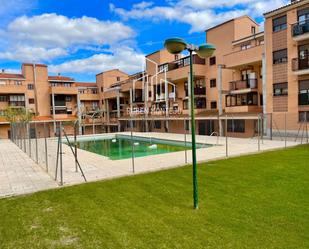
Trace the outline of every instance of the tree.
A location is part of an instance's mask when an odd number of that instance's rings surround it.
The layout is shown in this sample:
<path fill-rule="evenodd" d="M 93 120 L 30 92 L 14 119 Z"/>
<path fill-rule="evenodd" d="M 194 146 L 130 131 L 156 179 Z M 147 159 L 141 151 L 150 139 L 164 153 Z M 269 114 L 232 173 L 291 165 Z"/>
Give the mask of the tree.
<path fill-rule="evenodd" d="M 33 113 L 28 110 L 24 107 L 17 107 L 19 108 L 13 107 L 7 107 L 4 113 L 5 113 L 4 116 L 8 122 L 12 123 L 21 122 L 27 122 L 31 121 L 33 117 Z"/>

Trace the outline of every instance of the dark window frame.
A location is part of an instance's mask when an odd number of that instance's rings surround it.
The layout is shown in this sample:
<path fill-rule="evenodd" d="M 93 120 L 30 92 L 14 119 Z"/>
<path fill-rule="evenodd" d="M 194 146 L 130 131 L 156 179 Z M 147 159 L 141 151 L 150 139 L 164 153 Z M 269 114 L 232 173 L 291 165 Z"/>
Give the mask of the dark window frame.
<path fill-rule="evenodd" d="M 210 79 L 210 88 L 214 88 L 217 87 L 216 82 L 216 78 L 212 78 L 214 79 Z"/>
<path fill-rule="evenodd" d="M 288 53 L 287 49 L 280 49 L 282 50 L 273 51 L 273 63 L 274 65 L 277 64 L 287 63 L 288 61 Z"/>
<path fill-rule="evenodd" d="M 287 28 L 287 15 L 285 15 L 275 18 L 273 18 L 272 23 L 273 28 L 273 32 L 278 32 L 284 30 L 288 29 Z"/>
<path fill-rule="evenodd" d="M 288 94 L 288 83 L 286 82 L 282 82 L 284 83 L 277 83 L 273 84 L 273 95 L 274 97 L 283 96 L 287 96 Z M 277 91 L 278 90 L 280 91 Z"/>
<path fill-rule="evenodd" d="M 227 132 L 236 133 L 245 133 L 245 124 L 246 124 L 245 120 L 241 119 L 230 119 L 228 120 L 227 121 Z"/>

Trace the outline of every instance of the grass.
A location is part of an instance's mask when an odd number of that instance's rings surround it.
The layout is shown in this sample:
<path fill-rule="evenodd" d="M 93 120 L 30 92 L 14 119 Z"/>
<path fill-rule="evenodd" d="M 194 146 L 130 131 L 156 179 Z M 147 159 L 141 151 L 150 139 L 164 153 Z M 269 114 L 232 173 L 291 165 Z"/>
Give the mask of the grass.
<path fill-rule="evenodd" d="M 187 167 L 107 181 L 92 183 L 38 193 L 27 196 L 0 200 L 0 248 L 41 248 L 102 248 L 106 249 L 137 248 L 157 249 L 170 248 L 188 249 L 207 248 L 236 248 L 261 248 L 265 249 L 272 248 L 289 249 L 309 248 L 309 146 L 301 146 L 290 149 L 253 155 L 199 165 L 199 180 L 200 210 L 192 210 L 191 167 Z"/>

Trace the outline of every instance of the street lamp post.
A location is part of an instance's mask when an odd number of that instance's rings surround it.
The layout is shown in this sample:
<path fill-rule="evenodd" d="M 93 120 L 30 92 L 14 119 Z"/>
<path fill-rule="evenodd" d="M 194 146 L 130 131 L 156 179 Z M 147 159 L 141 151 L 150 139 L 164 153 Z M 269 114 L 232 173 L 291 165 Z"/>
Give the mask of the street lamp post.
<path fill-rule="evenodd" d="M 193 81 L 194 81 L 193 74 L 193 52 L 196 52 L 199 57 L 204 58 L 208 58 L 213 54 L 215 50 L 215 46 L 211 44 L 205 44 L 198 46 L 186 43 L 183 39 L 179 38 L 172 38 L 166 40 L 164 44 L 165 48 L 172 54 L 178 54 L 185 50 L 188 50 L 190 55 L 190 87 L 191 95 L 190 93 L 191 109 L 191 125 L 192 155 L 193 177 L 193 197 L 194 209 L 198 209 L 198 188 L 197 171 L 196 148 L 195 125 L 195 114 L 194 110 L 195 106 L 194 90 L 194 86 Z"/>

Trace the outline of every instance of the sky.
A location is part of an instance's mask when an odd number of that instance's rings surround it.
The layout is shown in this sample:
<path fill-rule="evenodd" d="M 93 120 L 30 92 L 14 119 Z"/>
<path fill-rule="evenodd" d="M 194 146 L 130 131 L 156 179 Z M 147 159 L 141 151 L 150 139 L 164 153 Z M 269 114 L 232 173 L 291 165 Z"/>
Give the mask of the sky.
<path fill-rule="evenodd" d="M 49 65 L 49 75 L 64 75 L 73 77 L 78 81 L 94 82 L 96 74 L 106 70 L 117 68 L 129 73 L 134 73 L 142 70 L 143 59 L 145 55 L 161 49 L 166 38 L 175 37 L 181 37 L 191 43 L 198 44 L 204 43 L 206 39 L 205 30 L 229 19 L 246 14 L 250 16 L 263 26 L 263 13 L 288 3 L 288 0 L 156 0 L 149 1 L 133 0 L 12 0 L 0 0 L 0 68 L 9 72 L 18 73 L 22 62 L 43 63 Z"/>

